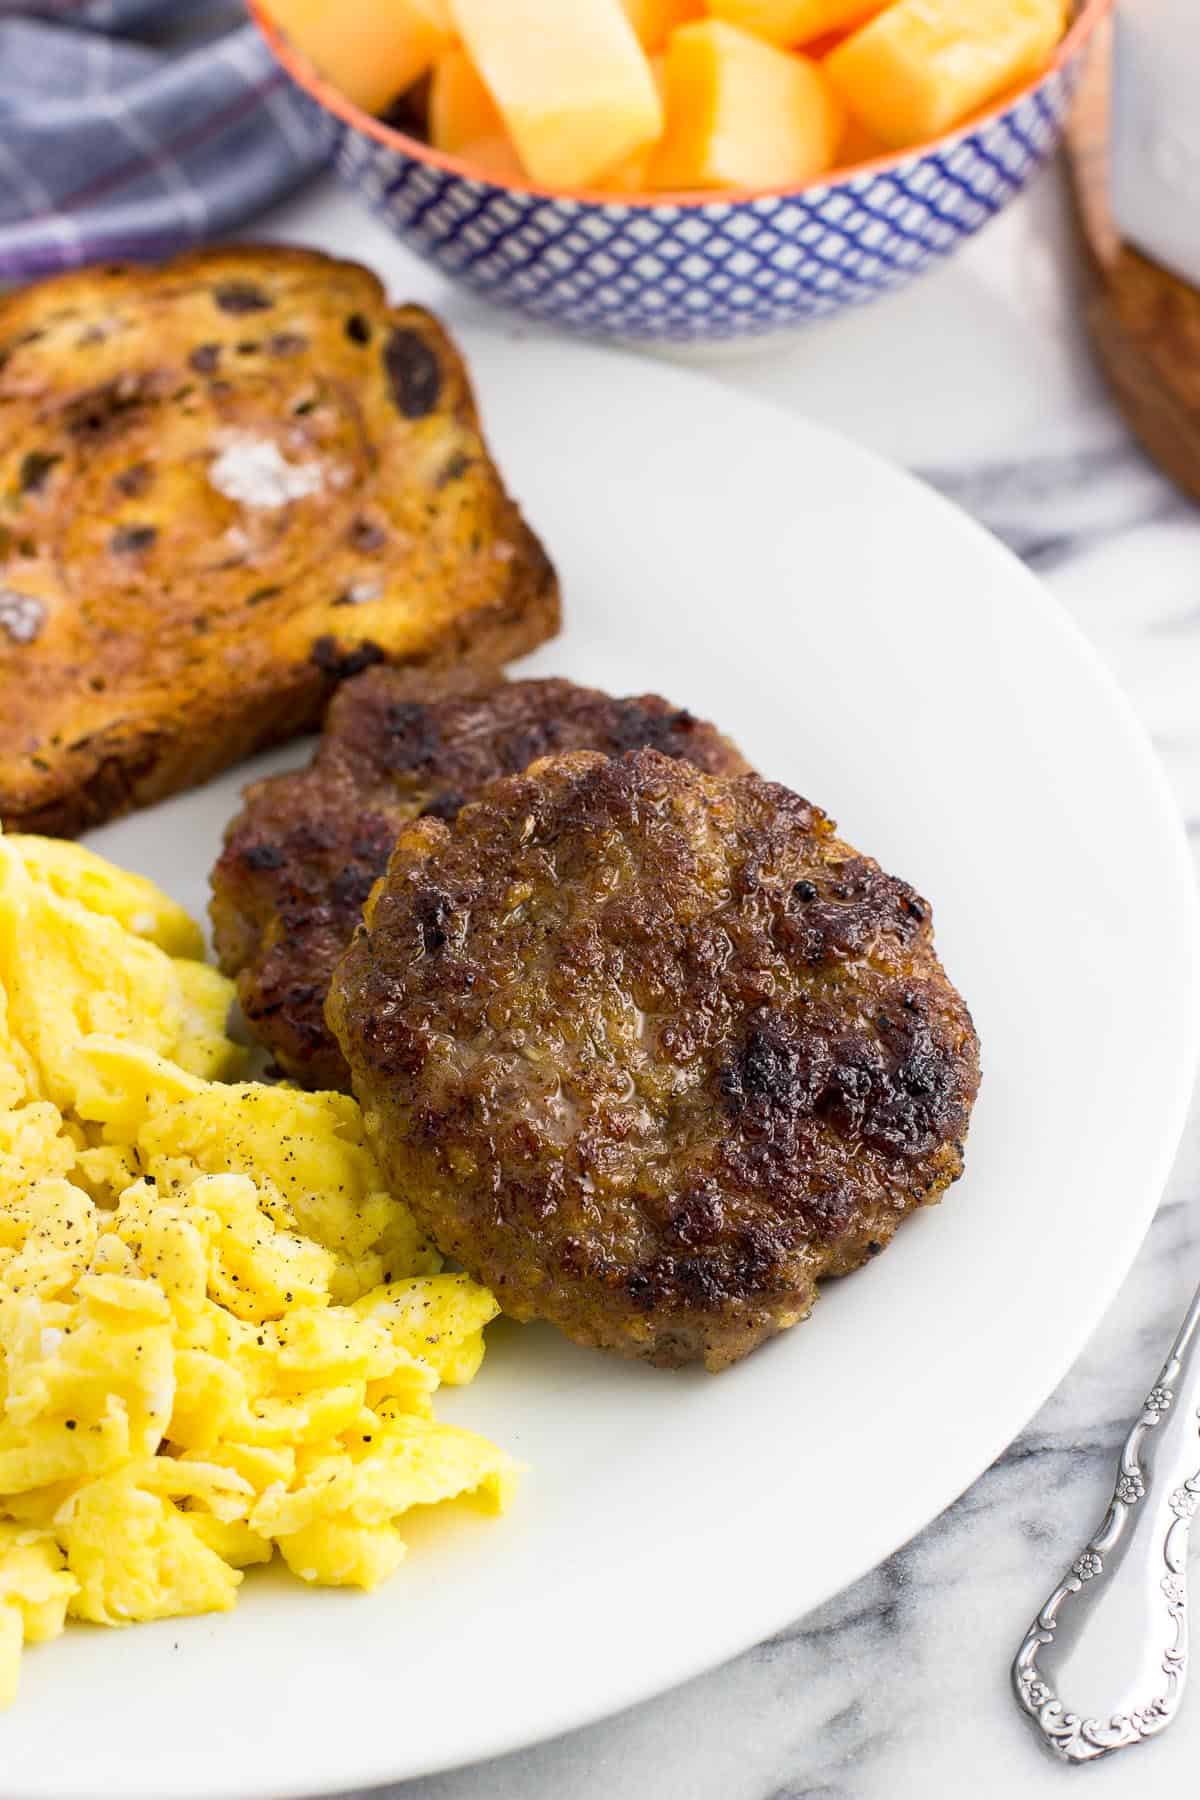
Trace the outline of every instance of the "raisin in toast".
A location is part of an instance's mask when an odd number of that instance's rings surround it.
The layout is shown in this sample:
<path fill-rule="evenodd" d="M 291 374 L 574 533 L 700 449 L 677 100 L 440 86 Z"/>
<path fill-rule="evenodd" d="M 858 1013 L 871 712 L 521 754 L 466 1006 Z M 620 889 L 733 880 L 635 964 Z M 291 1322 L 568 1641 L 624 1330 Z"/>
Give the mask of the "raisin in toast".
<path fill-rule="evenodd" d="M 391 308 L 377 279 L 362 267 L 301 249 L 247 247 L 194 253 L 154 270 L 102 267 L 46 281 L 0 300 L 0 819 L 8 828 L 68 835 L 207 778 L 253 751 L 317 724 L 340 681 L 376 662 L 436 670 L 462 658 L 492 668 L 548 638 L 558 626 L 557 585 L 548 559 L 507 493 L 485 447 L 461 356 L 436 321 L 418 307 Z"/>

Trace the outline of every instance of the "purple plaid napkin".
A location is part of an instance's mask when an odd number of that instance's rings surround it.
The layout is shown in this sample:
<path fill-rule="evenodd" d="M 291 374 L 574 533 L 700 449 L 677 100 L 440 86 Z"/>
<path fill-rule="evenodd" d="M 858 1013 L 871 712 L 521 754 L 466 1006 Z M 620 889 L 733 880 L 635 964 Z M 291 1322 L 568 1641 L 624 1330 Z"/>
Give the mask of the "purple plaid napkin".
<path fill-rule="evenodd" d="M 153 258 L 229 231 L 312 175 L 322 158 L 286 77 L 241 9 L 193 0 L 0 0 L 0 280 L 20 280 L 100 259 Z"/>

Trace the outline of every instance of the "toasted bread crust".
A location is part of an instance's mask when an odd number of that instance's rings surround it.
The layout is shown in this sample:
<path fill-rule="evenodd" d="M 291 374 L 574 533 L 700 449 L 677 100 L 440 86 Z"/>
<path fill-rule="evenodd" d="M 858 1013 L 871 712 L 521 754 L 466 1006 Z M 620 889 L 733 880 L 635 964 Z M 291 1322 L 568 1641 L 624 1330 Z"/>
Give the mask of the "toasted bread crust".
<path fill-rule="evenodd" d="M 462 658 L 489 669 L 533 648 L 558 629 L 558 587 L 546 555 L 507 494 L 486 450 L 462 358 L 435 319 L 417 307 L 393 308 L 369 271 L 307 250 L 247 247 L 194 253 L 154 270 L 105 267 L 53 278 L 0 303 L 0 576 L 0 818 L 8 828 L 68 835 L 207 778 L 248 754 L 317 724 L 341 681 L 376 662 L 438 670 Z"/>

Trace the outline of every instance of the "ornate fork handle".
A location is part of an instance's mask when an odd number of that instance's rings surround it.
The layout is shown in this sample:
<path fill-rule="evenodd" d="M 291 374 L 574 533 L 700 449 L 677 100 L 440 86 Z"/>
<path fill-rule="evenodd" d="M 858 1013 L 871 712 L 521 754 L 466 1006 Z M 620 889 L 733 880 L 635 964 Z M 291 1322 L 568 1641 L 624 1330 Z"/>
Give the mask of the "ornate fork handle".
<path fill-rule="evenodd" d="M 1011 1669 L 1016 1698 L 1048 1747 L 1064 1761 L 1083 1764 L 1161 1733 L 1174 1717 L 1183 1694 L 1188 1660 L 1187 1563 L 1190 1524 L 1200 1502 L 1200 1295 L 1198 1289 L 1164 1367 L 1124 1445 L 1112 1501 L 1098 1529 L 1051 1594 L 1026 1635 Z M 1087 1700 L 1090 1710 L 1068 1710 L 1068 1703 Z"/>

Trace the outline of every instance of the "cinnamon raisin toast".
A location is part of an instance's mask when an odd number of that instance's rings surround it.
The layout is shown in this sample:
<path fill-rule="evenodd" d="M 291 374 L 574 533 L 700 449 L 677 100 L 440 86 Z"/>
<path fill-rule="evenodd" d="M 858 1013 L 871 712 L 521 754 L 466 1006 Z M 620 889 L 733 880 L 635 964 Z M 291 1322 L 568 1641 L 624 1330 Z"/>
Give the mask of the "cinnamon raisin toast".
<path fill-rule="evenodd" d="M 202 251 L 152 269 L 100 267 L 49 280 L 0 300 L 0 820 L 10 829 L 68 835 L 205 779 L 254 751 L 318 724 L 340 681 L 376 663 L 436 669 L 463 658 L 493 668 L 553 635 L 559 621 L 555 573 L 489 459 L 461 355 L 436 321 L 419 307 L 393 307 L 368 270 L 307 250 L 269 246 Z"/>

